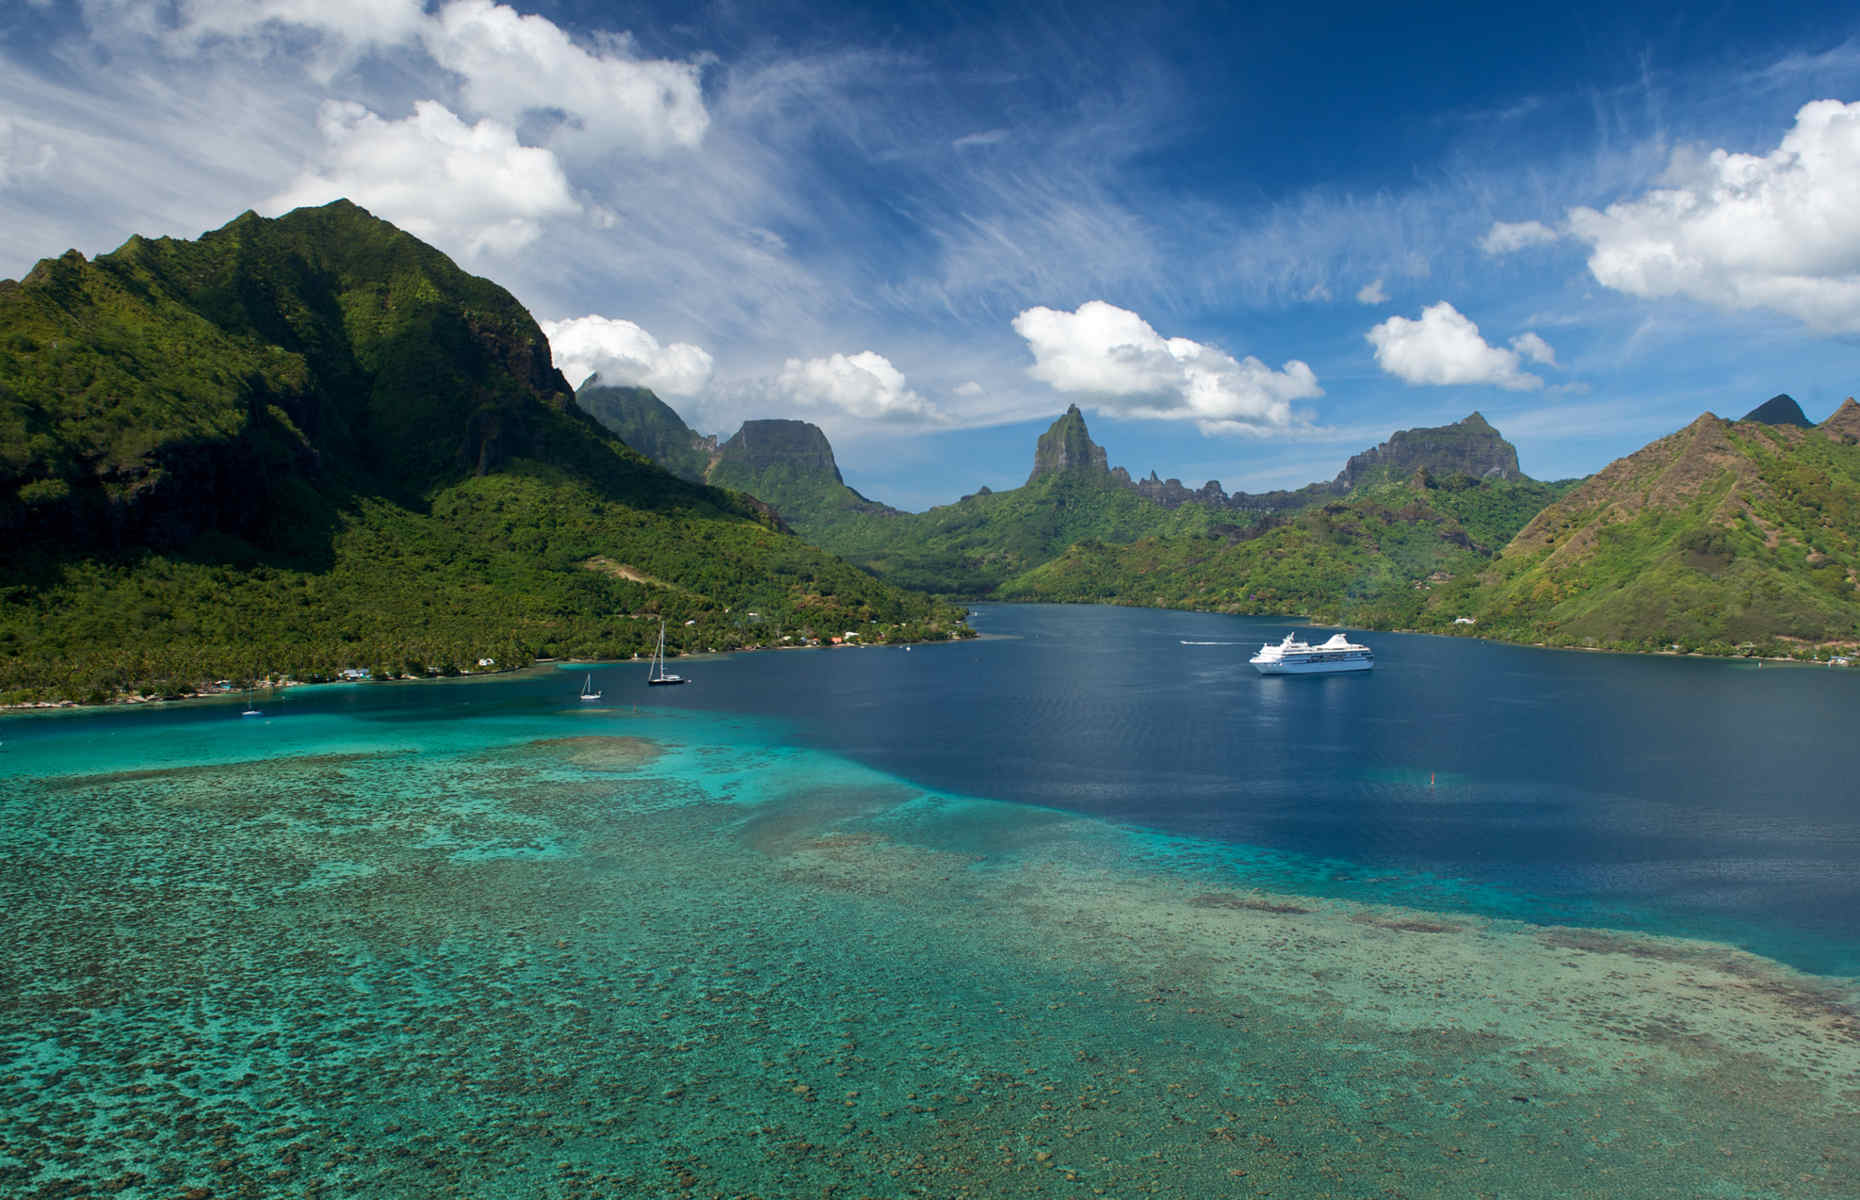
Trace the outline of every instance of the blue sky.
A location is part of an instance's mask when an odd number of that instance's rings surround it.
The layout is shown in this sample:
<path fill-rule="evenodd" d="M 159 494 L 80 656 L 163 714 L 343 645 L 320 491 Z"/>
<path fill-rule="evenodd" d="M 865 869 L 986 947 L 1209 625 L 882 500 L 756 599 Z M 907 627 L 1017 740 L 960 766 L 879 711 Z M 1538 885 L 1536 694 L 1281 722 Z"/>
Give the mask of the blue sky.
<path fill-rule="evenodd" d="M 1709 410 L 1732 417 L 1785 390 L 1817 420 L 1860 387 L 1860 14 L 1847 5 L 1539 8 L 1512 16 L 1493 6 L 1179 6 L 1155 13 L 1114 5 L 546 4 L 459 0 L 19 0 L 0 9 L 0 276 L 71 247 L 100 254 L 134 233 L 196 236 L 249 208 L 271 215 L 345 194 L 510 288 L 545 324 L 565 371 L 649 384 L 702 431 L 728 434 L 747 416 L 800 416 L 829 430 L 848 481 L 872 497 L 916 508 L 1024 480 L 1035 436 L 1069 403 L 1079 403 L 1116 465 L 1255 491 L 1319 480 L 1392 431 L 1482 412 L 1517 444 L 1525 470 L 1542 478 L 1584 474 Z"/>

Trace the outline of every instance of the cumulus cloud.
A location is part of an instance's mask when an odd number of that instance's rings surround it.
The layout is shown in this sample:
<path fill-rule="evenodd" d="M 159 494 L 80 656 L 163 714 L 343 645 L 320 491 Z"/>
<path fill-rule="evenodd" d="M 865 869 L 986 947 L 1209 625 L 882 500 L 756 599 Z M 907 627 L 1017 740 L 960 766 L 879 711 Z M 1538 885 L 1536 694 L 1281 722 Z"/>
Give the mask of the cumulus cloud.
<path fill-rule="evenodd" d="M 1374 346 L 1376 362 L 1383 370 L 1411 384 L 1436 385 L 1485 384 L 1512 390 L 1535 390 L 1543 387 L 1543 380 L 1520 369 L 1520 351 L 1487 345 L 1475 323 L 1458 312 L 1449 302 L 1443 301 L 1424 309 L 1418 321 L 1394 315 L 1371 329 L 1365 337 Z M 1535 361 L 1553 362 L 1552 348 L 1534 333 L 1522 334 L 1513 345 L 1529 345 L 1528 355 Z"/>
<path fill-rule="evenodd" d="M 423 43 L 437 63 L 462 77 L 465 103 L 472 111 L 515 123 L 526 114 L 540 112 L 562 113 L 564 118 L 549 138 L 590 153 L 619 148 L 652 153 L 699 144 L 709 123 L 696 64 L 635 58 L 628 37 L 610 37 L 600 53 L 584 49 L 549 19 L 485 0 L 454 0 L 438 9 L 422 29 Z"/>
<path fill-rule="evenodd" d="M 1816 330 L 1860 333 L 1860 150 L 1860 104 L 1821 99 L 1804 105 L 1776 149 L 1761 156 L 1714 150 L 1708 155 L 1674 154 L 1664 186 L 1598 211 L 1584 207 L 1569 211 L 1571 233 L 1591 246 L 1588 267 L 1598 283 L 1640 297 L 1684 296 L 1730 310 L 1765 308 L 1791 315 Z"/>
<path fill-rule="evenodd" d="M 469 256 L 514 253 L 538 239 L 544 219 L 576 213 L 580 208 L 552 151 L 520 145 L 512 129 L 487 119 L 470 126 L 438 102 L 420 101 L 411 117 L 389 122 L 357 103 L 333 101 L 323 104 L 318 123 L 326 144 L 325 160 L 267 203 L 274 212 L 346 197 L 424 239 Z"/>
<path fill-rule="evenodd" d="M 788 359 L 775 382 L 775 391 L 782 398 L 804 409 L 827 409 L 858 418 L 886 422 L 939 422 L 942 416 L 930 402 L 907 386 L 906 377 L 884 356 L 869 350 L 849 355 L 839 354 L 806 360 Z"/>
<path fill-rule="evenodd" d="M 1182 337 L 1165 339 L 1137 314 L 1102 301 L 1089 301 L 1071 313 L 1040 307 L 1024 310 L 1013 321 L 1014 330 L 1026 340 L 1036 360 L 1028 374 L 1060 391 L 1088 396 L 1109 410 L 1140 419 L 1193 419 L 1204 433 L 1264 432 L 1292 426 L 1291 402 L 1324 394 L 1308 364 L 1293 359 L 1276 372 L 1252 355 L 1238 361 L 1224 352 Z"/>
<path fill-rule="evenodd" d="M 699 394 L 710 380 L 714 359 L 704 348 L 688 343 L 661 344 L 652 334 L 631 321 L 594 314 L 560 321 L 540 322 L 551 346 L 554 363 L 576 388 L 597 372 L 604 384 L 644 386 L 663 396 L 687 397 Z"/>
<path fill-rule="evenodd" d="M 982 395 L 984 391 L 983 387 L 976 381 L 970 380 L 958 385 L 954 390 L 957 395 L 966 398 L 971 398 Z"/>
<path fill-rule="evenodd" d="M 1496 222 L 1481 239 L 1479 244 L 1482 251 L 1489 256 L 1500 256 L 1533 246 L 1558 241 L 1559 235 L 1545 223 L 1533 219 L 1522 222 Z"/>
<path fill-rule="evenodd" d="M 1510 344 L 1515 351 L 1524 358 L 1536 363 L 1551 366 L 1557 366 L 1554 350 L 1545 339 L 1533 331 L 1528 331 L 1511 339 Z"/>
<path fill-rule="evenodd" d="M 1381 278 L 1377 278 L 1361 288 L 1355 293 L 1355 297 L 1358 302 L 1365 305 L 1377 305 L 1386 304 L 1391 298 L 1385 289 Z"/>

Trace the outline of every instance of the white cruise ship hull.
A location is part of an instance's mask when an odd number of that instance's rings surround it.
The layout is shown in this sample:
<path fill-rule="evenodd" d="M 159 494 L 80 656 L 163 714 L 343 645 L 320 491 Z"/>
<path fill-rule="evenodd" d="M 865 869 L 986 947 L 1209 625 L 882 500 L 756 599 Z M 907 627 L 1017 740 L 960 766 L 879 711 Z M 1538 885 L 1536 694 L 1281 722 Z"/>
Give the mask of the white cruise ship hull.
<path fill-rule="evenodd" d="M 1264 675 L 1349 672 L 1373 669 L 1374 663 L 1372 656 L 1351 655 L 1347 656 L 1340 655 L 1322 660 L 1300 661 L 1257 661 L 1253 663 L 1257 671 Z"/>

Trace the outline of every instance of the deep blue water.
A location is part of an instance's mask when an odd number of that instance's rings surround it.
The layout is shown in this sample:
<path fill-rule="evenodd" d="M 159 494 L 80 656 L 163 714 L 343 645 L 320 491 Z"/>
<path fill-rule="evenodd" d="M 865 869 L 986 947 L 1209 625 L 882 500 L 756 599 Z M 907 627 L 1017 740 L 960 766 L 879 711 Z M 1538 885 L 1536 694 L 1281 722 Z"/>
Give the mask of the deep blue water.
<path fill-rule="evenodd" d="M 1416 873 L 1461 885 L 1457 902 L 1503 915 L 1623 924 L 1725 939 L 1814 971 L 1860 975 L 1860 670 L 1542 650 L 1473 640 L 1379 633 L 1368 635 L 1379 664 L 1370 674 L 1260 678 L 1245 660 L 1297 622 L 1142 609 L 989 605 L 971 623 L 992 638 L 955 645 L 750 655 L 691 666 L 697 682 L 663 700 L 788 718 L 798 738 L 938 790 L 1044 805 L 1194 837 L 1341 862 L 1339 887 L 1387 888 L 1379 872 Z M 607 672 L 609 685 L 646 692 L 627 667 Z"/>
<path fill-rule="evenodd" d="M 976 612 L 980 641 L 918 647 L 788 651 L 686 661 L 691 687 L 647 689 L 643 662 L 594 669 L 609 705 L 700 709 L 777 721 L 784 737 L 941 792 L 1042 805 L 1214 844 L 1203 853 L 1232 853 L 1256 874 L 1280 860 L 1295 887 L 1530 919 L 1616 925 L 1726 940 L 1818 973 L 1860 976 L 1860 671 L 1538 650 L 1470 640 L 1373 633 L 1377 670 L 1348 676 L 1260 678 L 1245 659 L 1295 625 L 1287 621 L 1150 610 L 1056 606 L 985 606 Z M 338 713 L 378 722 L 550 711 L 579 686 L 585 666 L 478 682 L 300 689 L 266 706 L 275 720 Z M 198 726 L 199 705 L 6 722 L 0 733 L 15 749 L 76 719 L 104 759 L 113 730 Z M 232 723 L 222 738 L 258 737 Z"/>

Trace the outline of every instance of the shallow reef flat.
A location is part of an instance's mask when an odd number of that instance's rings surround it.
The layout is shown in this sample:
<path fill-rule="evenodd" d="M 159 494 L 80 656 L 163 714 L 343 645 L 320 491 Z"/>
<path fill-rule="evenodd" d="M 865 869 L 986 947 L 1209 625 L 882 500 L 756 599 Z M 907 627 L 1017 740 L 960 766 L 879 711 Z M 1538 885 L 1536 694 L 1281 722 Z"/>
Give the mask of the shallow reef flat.
<path fill-rule="evenodd" d="M 0 964 L 0 1193 L 8 1196 L 577 1197 L 1850 1196 L 1860 1192 L 1860 1031 L 1852 982 L 1811 977 L 1725 945 L 1324 897 L 1273 886 L 1139 832 L 1045 810 L 933 794 L 853 764 L 691 717 L 651 720 L 576 714 L 440 742 L 405 724 L 383 726 L 379 751 L 304 746 L 274 758 L 41 774 L 0 780 L 0 887 L 12 950 Z"/>

